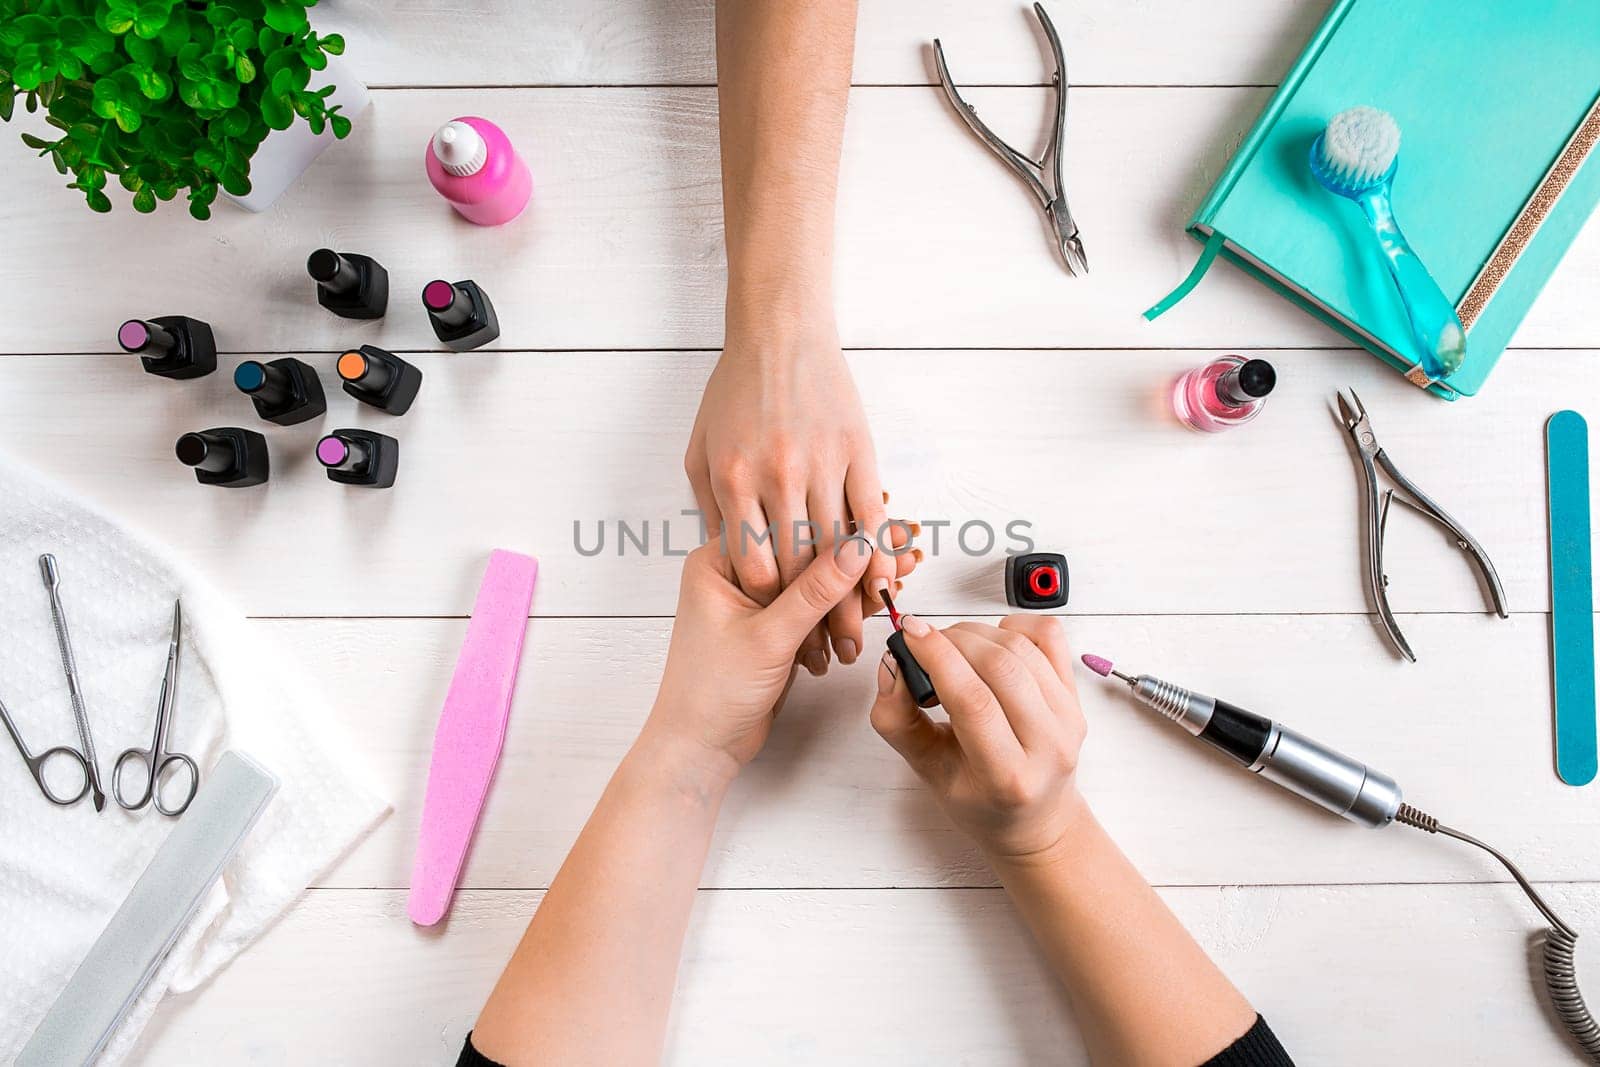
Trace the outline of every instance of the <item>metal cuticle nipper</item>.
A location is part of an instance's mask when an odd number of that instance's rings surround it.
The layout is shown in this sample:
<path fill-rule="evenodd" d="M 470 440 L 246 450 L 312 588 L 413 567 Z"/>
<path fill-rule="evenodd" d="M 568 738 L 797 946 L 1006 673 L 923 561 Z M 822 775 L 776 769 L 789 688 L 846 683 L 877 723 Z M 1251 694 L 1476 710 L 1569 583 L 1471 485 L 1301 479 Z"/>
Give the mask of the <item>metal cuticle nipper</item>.
<path fill-rule="evenodd" d="M 933 41 L 937 71 L 943 91 L 962 120 L 1032 191 L 1050 222 L 1061 256 L 1069 274 L 1075 276 L 1088 274 L 1088 265 L 1079 234 L 1065 195 L 1061 147 L 1065 129 L 1067 82 L 1066 67 L 1060 39 L 1049 17 L 1038 2 L 1032 6 L 1050 46 L 1055 66 L 1052 78 L 1055 100 L 1055 113 L 1049 140 L 1042 157 L 1036 161 L 1010 146 L 977 117 L 974 107 L 962 98 L 951 77 L 940 40 Z"/>
<path fill-rule="evenodd" d="M 1337 402 L 1344 426 L 1355 444 L 1365 480 L 1365 546 L 1367 555 L 1369 592 L 1388 636 L 1398 650 L 1409 660 L 1415 662 L 1417 658 L 1402 633 L 1387 601 L 1388 578 L 1383 567 L 1383 543 L 1390 503 L 1397 500 L 1443 527 L 1471 558 L 1486 584 L 1494 611 L 1502 618 L 1508 617 L 1504 592 L 1494 565 L 1481 545 L 1455 520 L 1399 471 L 1375 437 L 1367 412 L 1352 389 L 1347 400 L 1343 392 L 1337 394 Z M 1396 489 L 1384 490 L 1380 504 L 1378 488 L 1379 467 L 1403 494 L 1396 497 Z"/>

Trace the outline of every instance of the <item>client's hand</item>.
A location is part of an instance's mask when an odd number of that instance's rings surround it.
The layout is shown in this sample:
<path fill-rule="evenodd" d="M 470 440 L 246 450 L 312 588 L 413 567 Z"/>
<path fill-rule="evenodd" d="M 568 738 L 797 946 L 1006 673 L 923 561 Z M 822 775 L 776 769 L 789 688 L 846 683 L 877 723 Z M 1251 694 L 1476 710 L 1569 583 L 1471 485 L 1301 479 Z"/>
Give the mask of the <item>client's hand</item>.
<path fill-rule="evenodd" d="M 796 650 L 822 619 L 842 603 L 858 611 L 862 602 L 857 588 L 875 553 L 866 539 L 854 538 L 841 542 L 836 552 L 819 555 L 765 608 L 737 585 L 732 563 L 715 539 L 690 554 L 685 561 L 677 613 L 660 689 L 645 732 L 684 743 L 714 769 L 731 777 L 760 750 L 770 731 L 773 718 L 796 674 Z"/>
<path fill-rule="evenodd" d="M 1079 821 L 1085 809 L 1075 785 L 1075 769 L 1086 730 L 1071 672 L 1071 657 L 1060 624 L 1052 617 L 1019 615 L 1004 619 L 998 627 L 964 621 L 940 632 L 914 616 L 903 617 L 907 646 L 930 677 L 950 721 L 937 724 L 913 702 L 892 656 L 886 652 L 879 667 L 879 696 L 871 712 L 872 725 L 927 782 L 952 821 L 974 837 L 991 859 L 1020 859 L 1049 852 Z"/>

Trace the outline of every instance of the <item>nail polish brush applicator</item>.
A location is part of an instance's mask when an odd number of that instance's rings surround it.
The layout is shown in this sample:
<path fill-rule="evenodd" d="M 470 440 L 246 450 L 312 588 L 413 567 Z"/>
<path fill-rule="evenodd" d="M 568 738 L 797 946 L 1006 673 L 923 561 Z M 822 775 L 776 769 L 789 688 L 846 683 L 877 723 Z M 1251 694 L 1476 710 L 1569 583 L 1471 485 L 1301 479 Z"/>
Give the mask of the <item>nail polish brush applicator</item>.
<path fill-rule="evenodd" d="M 1522 872 L 1500 851 L 1404 802 L 1400 786 L 1391 777 L 1275 722 L 1223 701 L 1148 675 L 1131 676 L 1115 669 L 1113 661 L 1090 653 L 1081 657 L 1085 666 L 1102 677 L 1113 677 L 1127 684 L 1136 698 L 1258 775 L 1343 818 L 1369 828 L 1383 828 L 1395 822 L 1433 834 L 1442 834 L 1488 852 L 1509 872 L 1550 926 L 1544 942 L 1544 976 L 1557 1016 L 1590 1056 L 1600 1061 L 1600 1026 L 1586 1007 L 1578 987 L 1575 960 L 1578 933 L 1549 907 Z"/>
<path fill-rule="evenodd" d="M 911 652 L 906 642 L 900 616 L 887 589 L 882 589 L 880 596 L 887 610 L 894 631 L 887 640 L 887 647 L 896 660 L 911 696 L 919 707 L 928 708 L 939 705 L 939 700 L 932 681 Z"/>

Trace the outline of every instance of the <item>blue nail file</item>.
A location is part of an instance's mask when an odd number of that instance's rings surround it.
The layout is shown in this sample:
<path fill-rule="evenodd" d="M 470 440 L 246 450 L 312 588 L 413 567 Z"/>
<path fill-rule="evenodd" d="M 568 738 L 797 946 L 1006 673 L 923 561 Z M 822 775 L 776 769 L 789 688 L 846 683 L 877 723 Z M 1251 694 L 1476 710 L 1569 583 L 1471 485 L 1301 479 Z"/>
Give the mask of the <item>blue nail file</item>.
<path fill-rule="evenodd" d="M 1597 770 L 1596 700 L 1588 438 L 1586 421 L 1577 412 L 1568 410 L 1553 414 L 1546 426 L 1549 508 L 1552 612 L 1551 635 L 1557 773 L 1568 785 L 1581 786 L 1595 779 Z"/>

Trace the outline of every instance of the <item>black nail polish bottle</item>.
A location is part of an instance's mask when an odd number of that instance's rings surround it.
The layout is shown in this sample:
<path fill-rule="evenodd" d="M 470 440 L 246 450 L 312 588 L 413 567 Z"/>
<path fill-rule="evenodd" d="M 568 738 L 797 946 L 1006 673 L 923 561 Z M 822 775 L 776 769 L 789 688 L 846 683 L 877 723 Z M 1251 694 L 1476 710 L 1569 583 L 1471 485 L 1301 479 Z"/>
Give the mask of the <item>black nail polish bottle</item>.
<path fill-rule="evenodd" d="M 928 708 L 938 706 L 940 702 L 931 680 L 909 649 L 903 631 L 895 630 L 888 639 L 887 646 L 897 663 L 910 694 L 919 707 Z"/>
<path fill-rule="evenodd" d="M 1031 610 L 1044 610 L 1066 605 L 1069 593 L 1069 573 L 1066 558 L 1058 553 L 1029 553 L 1007 557 L 1005 569 L 1005 591 L 1008 605 Z"/>
<path fill-rule="evenodd" d="M 364 255 L 321 248 L 313 252 L 307 259 L 307 272 L 317 284 L 317 295 L 320 305 L 338 315 L 352 319 L 377 319 L 385 314 L 389 289 L 388 273 L 383 266 L 373 259 Z"/>
<path fill-rule="evenodd" d="M 314 368 L 295 358 L 285 357 L 264 363 L 252 360 L 240 363 L 234 371 L 234 382 L 237 388 L 251 398 L 258 415 L 264 420 L 285 426 L 298 424 L 320 416 L 327 410 L 322 386 Z"/>
<path fill-rule="evenodd" d="M 450 348 L 458 351 L 477 348 L 499 337 L 499 326 L 495 311 L 486 293 L 473 281 L 465 280 L 454 283 L 435 279 L 424 287 L 422 297 L 436 336 Z"/>
<path fill-rule="evenodd" d="M 176 458 L 194 469 L 199 484 L 236 488 L 258 485 L 268 481 L 269 459 L 266 439 L 257 432 L 235 427 L 221 427 L 197 432 L 186 433 L 178 439 L 175 449 Z"/>
<path fill-rule="evenodd" d="M 216 347 L 212 328 L 203 321 L 185 316 L 160 316 L 148 320 L 132 319 L 121 324 L 117 336 L 120 346 L 127 352 L 139 354 L 144 368 L 149 373 L 175 380 L 198 378 L 214 371 L 217 365 Z"/>
<path fill-rule="evenodd" d="M 421 370 L 390 352 L 371 345 L 363 345 L 358 349 L 346 351 L 337 359 L 336 368 L 346 393 L 362 402 L 396 415 L 402 415 L 408 410 L 415 398 L 422 382 Z"/>
<path fill-rule="evenodd" d="M 398 462 L 398 443 L 396 439 L 377 432 L 353 428 L 335 429 L 318 441 L 315 451 L 316 458 L 325 467 L 328 478 L 337 483 L 378 488 L 390 488 L 395 480 Z"/>

